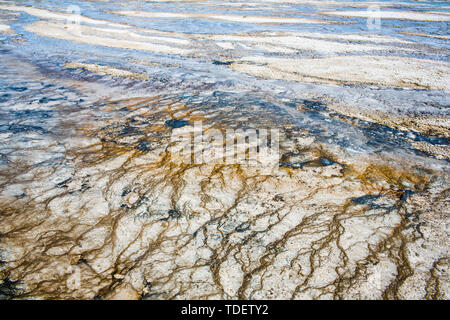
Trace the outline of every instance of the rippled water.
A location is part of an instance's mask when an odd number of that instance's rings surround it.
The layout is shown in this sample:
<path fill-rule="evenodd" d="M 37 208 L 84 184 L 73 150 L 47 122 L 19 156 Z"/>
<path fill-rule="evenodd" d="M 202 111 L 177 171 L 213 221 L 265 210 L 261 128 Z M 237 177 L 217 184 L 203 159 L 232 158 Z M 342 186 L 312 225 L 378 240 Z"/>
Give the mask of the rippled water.
<path fill-rule="evenodd" d="M 369 30 L 366 18 L 346 16 L 347 11 L 367 12 L 366 1 L 189 1 L 135 1 L 119 2 L 74 1 L 69 8 L 56 1 L 0 1 L 0 27 L 0 56 L 0 299 L 17 298 L 142 299 L 271 299 L 351 298 L 370 299 L 448 299 L 448 266 L 449 72 L 448 3 L 427 1 L 378 2 L 381 13 L 396 11 L 405 19 L 381 19 L 380 29 Z M 177 150 L 186 146 L 176 137 L 200 122 L 204 131 L 277 129 L 280 134 L 279 163 L 268 171 L 247 163 L 179 162 Z M 82 18 L 66 13 L 79 12 Z"/>

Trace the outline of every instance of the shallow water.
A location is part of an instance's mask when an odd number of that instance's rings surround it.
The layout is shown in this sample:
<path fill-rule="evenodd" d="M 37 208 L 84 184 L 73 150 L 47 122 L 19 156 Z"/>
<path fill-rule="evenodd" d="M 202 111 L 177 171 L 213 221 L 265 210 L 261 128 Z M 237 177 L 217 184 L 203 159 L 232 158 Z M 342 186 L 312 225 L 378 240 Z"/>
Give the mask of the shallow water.
<path fill-rule="evenodd" d="M 449 72 L 448 3 L 427 1 L 378 2 L 381 12 L 408 12 L 407 20 L 381 19 L 379 29 L 368 30 L 367 19 L 335 15 L 341 11 L 367 11 L 366 1 L 234 1 L 118 2 L 74 1 L 69 9 L 57 1 L 0 1 L 0 24 L 11 28 L 0 29 L 0 298 L 53 299 L 75 298 L 86 299 L 218 299 L 329 299 L 348 298 L 371 299 L 448 299 Z M 266 166 L 273 153 L 258 158 L 256 165 L 247 161 L 226 162 L 205 156 L 204 162 L 187 161 L 178 152 L 197 138 L 180 139 L 201 121 L 203 134 L 241 129 L 231 141 L 246 149 L 245 130 L 277 130 L 279 137 L 277 165 Z M 221 142 L 199 144 L 208 155 L 223 148 Z M 257 145 L 260 152 L 274 145 L 276 136 L 271 131 L 270 142 Z M 81 17 L 66 14 L 80 11 Z"/>

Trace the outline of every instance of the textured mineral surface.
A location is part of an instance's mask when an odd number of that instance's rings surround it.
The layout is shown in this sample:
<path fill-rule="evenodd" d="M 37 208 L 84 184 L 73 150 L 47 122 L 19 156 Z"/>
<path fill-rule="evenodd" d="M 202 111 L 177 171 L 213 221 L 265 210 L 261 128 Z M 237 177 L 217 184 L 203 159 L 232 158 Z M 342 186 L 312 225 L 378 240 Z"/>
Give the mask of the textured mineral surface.
<path fill-rule="evenodd" d="M 54 0 L 0 2 L 0 299 L 449 299 L 449 202 L 450 74 L 448 25 L 450 18 L 448 2 L 428 1 L 318 1 L 311 0 L 187 1 L 71 1 L 70 5 Z M 257 145 L 252 149 L 250 132 L 255 132 Z M 252 150 L 260 155 L 251 159 Z"/>

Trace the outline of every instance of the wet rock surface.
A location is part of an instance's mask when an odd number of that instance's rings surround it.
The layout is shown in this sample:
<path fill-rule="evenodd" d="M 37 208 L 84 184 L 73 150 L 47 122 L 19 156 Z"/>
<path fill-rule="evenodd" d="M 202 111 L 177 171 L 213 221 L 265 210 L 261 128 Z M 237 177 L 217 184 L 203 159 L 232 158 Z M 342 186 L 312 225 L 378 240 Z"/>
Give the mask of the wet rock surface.
<path fill-rule="evenodd" d="M 131 2 L 126 10 L 117 2 L 76 1 L 82 15 L 81 25 L 66 22 L 73 17 L 55 1 L 30 2 L 28 6 L 0 3 L 0 33 L 2 62 L 0 66 L 0 299 L 448 299 L 448 159 L 448 43 L 442 38 L 449 10 L 431 2 L 404 1 L 400 4 L 383 3 L 383 28 L 376 32 L 361 32 L 367 22 L 353 11 L 365 9 L 364 2 L 293 1 L 244 3 L 208 1 L 171 4 Z M 279 163 L 264 167 L 264 160 L 227 162 L 212 156 L 201 162 L 190 161 L 180 151 L 190 149 L 195 139 L 182 139 L 186 131 L 209 136 L 231 130 L 238 133 L 232 142 L 246 151 L 248 139 L 242 132 L 253 129 L 279 131 Z M 223 140 L 199 144 L 208 155 L 215 155 Z M 392 10 L 402 11 L 397 20 L 388 19 Z M 362 68 L 352 69 L 349 60 Z M 431 35 L 418 39 L 417 33 Z M 311 70 L 304 64 L 320 66 Z"/>

